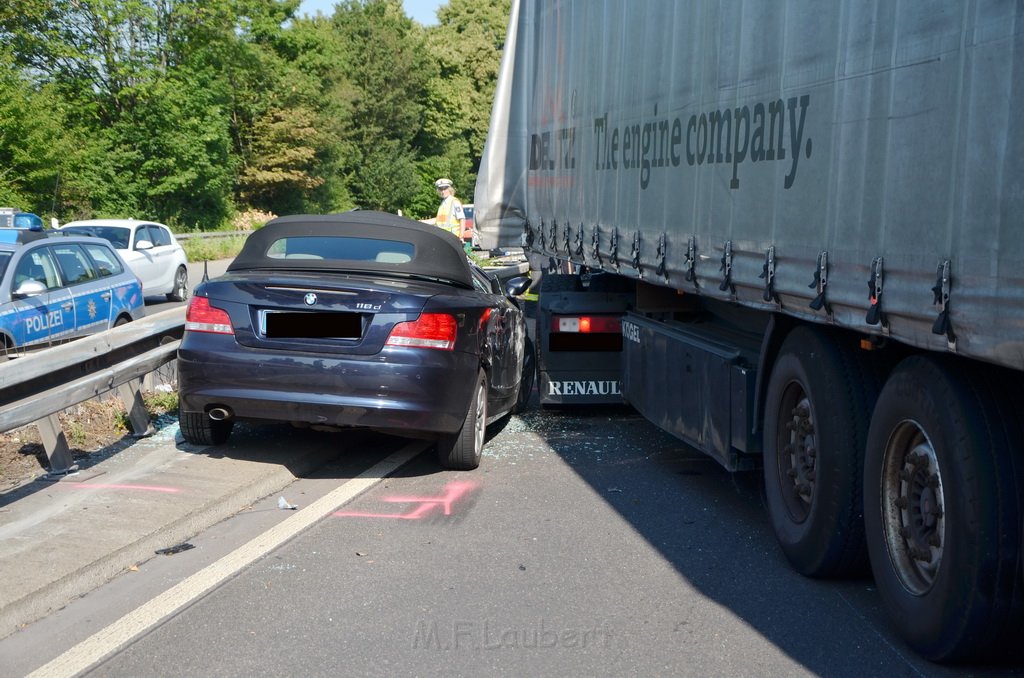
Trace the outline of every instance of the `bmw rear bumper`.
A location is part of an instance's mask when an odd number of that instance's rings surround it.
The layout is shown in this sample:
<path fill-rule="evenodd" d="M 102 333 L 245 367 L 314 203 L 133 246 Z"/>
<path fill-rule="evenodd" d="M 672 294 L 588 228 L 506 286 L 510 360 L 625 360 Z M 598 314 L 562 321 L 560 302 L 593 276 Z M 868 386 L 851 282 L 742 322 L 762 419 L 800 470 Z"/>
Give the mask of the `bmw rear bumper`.
<path fill-rule="evenodd" d="M 335 358 L 331 356 L 295 353 L 270 356 L 237 348 L 230 352 L 209 352 L 182 347 L 178 355 L 179 407 L 182 411 L 207 413 L 215 407 L 226 408 L 236 419 L 299 422 L 321 425 L 367 428 L 412 433 L 455 433 L 463 425 L 480 365 L 476 355 L 458 352 L 417 349 L 386 349 L 375 356 Z"/>

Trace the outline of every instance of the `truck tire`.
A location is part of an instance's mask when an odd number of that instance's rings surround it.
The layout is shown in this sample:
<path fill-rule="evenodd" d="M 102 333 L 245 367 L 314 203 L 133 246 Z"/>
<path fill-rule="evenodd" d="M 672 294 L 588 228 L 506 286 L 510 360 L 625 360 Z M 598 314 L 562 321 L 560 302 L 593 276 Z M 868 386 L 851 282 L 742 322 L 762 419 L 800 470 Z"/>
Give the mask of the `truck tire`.
<path fill-rule="evenodd" d="M 810 577 L 840 577 L 865 573 L 867 569 L 862 497 L 863 450 L 875 388 L 853 352 L 832 335 L 806 327 L 798 327 L 784 340 L 766 391 L 763 467 L 767 505 L 777 539 L 790 564 L 799 572 Z"/>
<path fill-rule="evenodd" d="M 178 416 L 180 430 L 185 441 L 191 444 L 200 445 L 220 445 L 227 441 L 232 431 L 234 423 L 233 419 L 214 420 L 204 413 L 192 412 L 184 412 L 179 409 Z"/>
<path fill-rule="evenodd" d="M 486 432 L 487 412 L 487 376 L 481 368 L 465 419 L 459 431 L 453 434 L 442 435 L 436 444 L 439 462 L 443 467 L 455 470 L 473 470 L 479 466 Z"/>
<path fill-rule="evenodd" d="M 870 561 L 877 589 L 901 636 L 919 653 L 936 662 L 1003 658 L 1020 654 L 1020 641 L 1024 634 L 1024 584 L 1020 580 L 1022 496 L 1020 441 L 1012 427 L 1021 412 L 1010 413 L 1005 399 L 992 384 L 949 362 L 914 356 L 899 365 L 882 390 L 871 420 L 865 459 L 865 520 Z"/>

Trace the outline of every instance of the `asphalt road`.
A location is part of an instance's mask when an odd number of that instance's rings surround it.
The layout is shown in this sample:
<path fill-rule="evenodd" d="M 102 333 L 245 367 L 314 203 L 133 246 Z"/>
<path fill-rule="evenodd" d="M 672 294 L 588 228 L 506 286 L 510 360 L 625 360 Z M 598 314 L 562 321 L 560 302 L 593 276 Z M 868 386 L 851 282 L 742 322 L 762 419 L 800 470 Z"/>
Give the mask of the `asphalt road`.
<path fill-rule="evenodd" d="M 0 643 L 0 657 L 54 657 L 84 639 L 102 659 L 87 672 L 96 676 L 159 675 L 743 675 L 905 676 L 1024 675 L 1020 668 L 939 668 L 914 656 L 892 633 L 870 580 L 818 583 L 790 571 L 771 536 L 757 474 L 730 475 L 625 408 L 575 412 L 534 410 L 513 419 L 489 441 L 481 469 L 466 473 L 442 471 L 428 450 L 335 508 L 359 474 L 406 450 L 408 441 L 371 435 L 317 472 L 190 540 L 195 549 L 154 559 Z M 240 426 L 220 455 L 237 456 L 275 445 L 331 446 L 341 433 L 296 432 L 285 426 Z M 186 596 L 172 613 L 152 612 L 152 606 L 174 585 Z M 293 537 L 273 533 L 304 514 L 313 516 Z M 129 619 L 127 643 L 108 630 L 120 619 Z M 246 548 L 251 555 L 235 569 L 220 564 Z M 41 663 L 25 660 L 10 675 Z M 281 498 L 299 509 L 279 509 Z"/>
<path fill-rule="evenodd" d="M 212 277 L 223 274 L 231 260 L 217 260 L 206 263 L 202 262 L 192 262 L 188 263 L 189 287 L 189 293 L 202 281 L 205 271 Z M 172 302 L 167 300 L 164 295 L 145 298 L 146 313 L 150 315 L 183 305 L 188 302 Z"/>

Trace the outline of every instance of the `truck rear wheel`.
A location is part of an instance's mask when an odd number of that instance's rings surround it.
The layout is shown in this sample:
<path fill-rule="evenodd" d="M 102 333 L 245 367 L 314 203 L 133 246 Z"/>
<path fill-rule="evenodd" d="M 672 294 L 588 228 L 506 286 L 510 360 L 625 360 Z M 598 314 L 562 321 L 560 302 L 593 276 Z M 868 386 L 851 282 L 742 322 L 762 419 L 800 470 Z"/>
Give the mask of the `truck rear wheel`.
<path fill-rule="evenodd" d="M 905 360 L 884 386 L 871 420 L 865 463 L 865 518 L 870 559 L 878 591 L 901 635 L 916 651 L 935 661 L 997 658 L 1019 653 L 1020 638 L 1024 636 L 1024 592 L 1020 583 L 1022 485 L 1019 476 L 1024 458 L 1013 459 L 1014 436 L 1000 418 L 1017 416 L 1006 411 L 1006 399 L 993 393 L 993 384 L 919 355 Z"/>
<path fill-rule="evenodd" d="M 861 485 L 864 442 L 874 394 L 873 384 L 852 352 L 826 333 L 800 326 L 785 339 L 770 377 L 765 400 L 764 477 L 768 508 L 777 538 L 791 565 L 802 574 L 815 577 L 835 577 L 863 573 L 867 569 Z"/>

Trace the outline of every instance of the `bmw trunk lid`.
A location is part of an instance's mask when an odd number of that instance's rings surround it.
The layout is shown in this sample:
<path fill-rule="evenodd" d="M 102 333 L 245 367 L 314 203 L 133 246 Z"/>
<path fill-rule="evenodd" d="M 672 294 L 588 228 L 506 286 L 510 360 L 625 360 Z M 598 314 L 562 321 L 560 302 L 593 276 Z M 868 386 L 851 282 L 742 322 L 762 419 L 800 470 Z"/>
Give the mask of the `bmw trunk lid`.
<path fill-rule="evenodd" d="M 381 351 L 394 325 L 418 317 L 427 299 L 437 293 L 436 286 L 430 283 L 350 275 L 321 276 L 262 271 L 226 275 L 206 283 L 199 292 L 207 297 L 211 306 L 223 309 L 229 314 L 237 342 L 243 346 L 273 350 L 311 352 L 328 354 L 372 355 Z"/>

